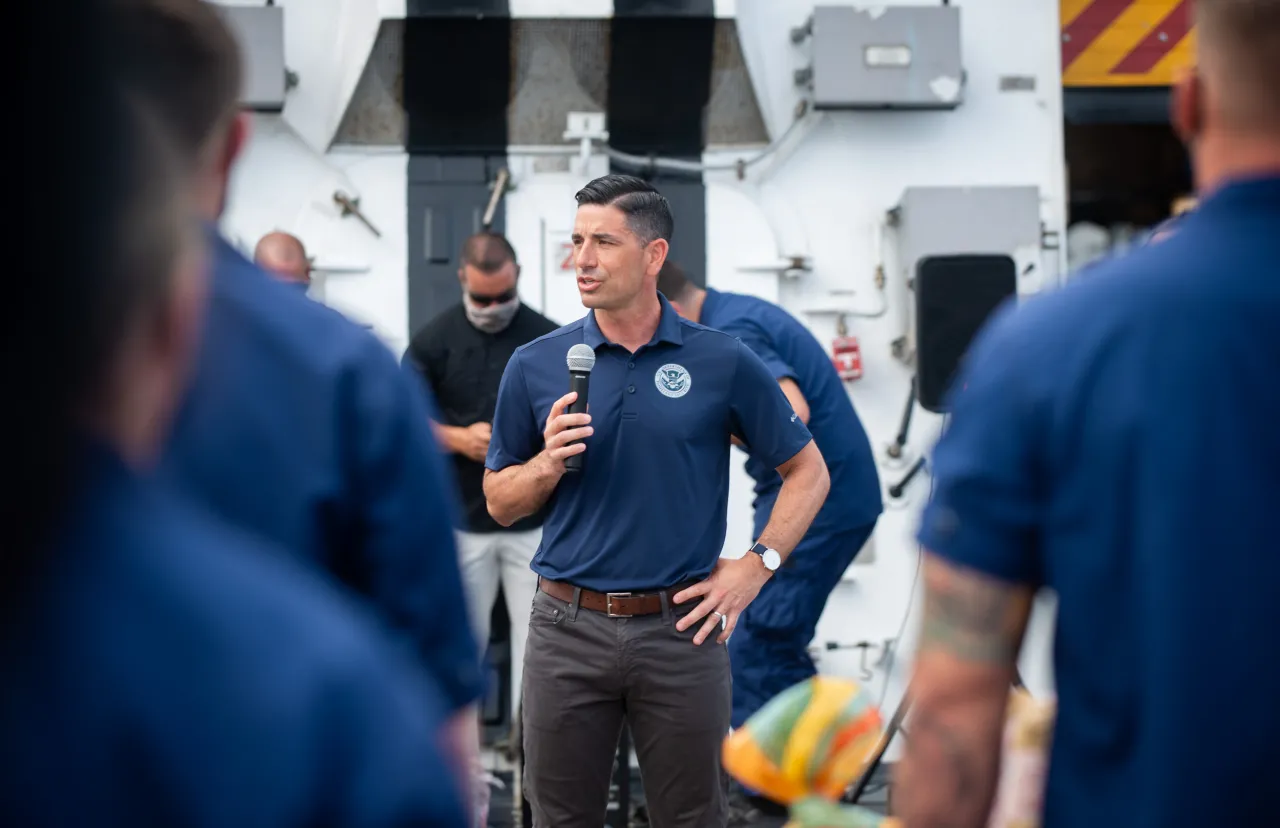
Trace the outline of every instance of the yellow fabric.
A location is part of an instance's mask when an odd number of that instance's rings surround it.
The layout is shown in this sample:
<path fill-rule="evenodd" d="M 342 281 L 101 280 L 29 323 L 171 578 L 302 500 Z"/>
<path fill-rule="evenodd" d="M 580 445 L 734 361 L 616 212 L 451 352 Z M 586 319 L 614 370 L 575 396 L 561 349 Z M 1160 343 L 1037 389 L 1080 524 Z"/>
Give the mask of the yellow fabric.
<path fill-rule="evenodd" d="M 814 752 L 820 739 L 836 728 L 836 718 L 840 711 L 859 691 L 858 686 L 850 682 L 839 682 L 817 677 L 813 681 L 812 695 L 807 706 L 799 718 L 787 741 L 782 764 L 783 775 L 792 779 L 805 778 L 811 766 Z"/>
<path fill-rule="evenodd" d="M 835 798 L 856 778 L 883 730 L 879 713 L 858 684 L 843 678 L 819 676 L 796 685 L 779 694 L 725 740 L 722 760 L 727 771 L 743 784 L 780 803 L 791 803 L 804 796 L 817 795 Z"/>

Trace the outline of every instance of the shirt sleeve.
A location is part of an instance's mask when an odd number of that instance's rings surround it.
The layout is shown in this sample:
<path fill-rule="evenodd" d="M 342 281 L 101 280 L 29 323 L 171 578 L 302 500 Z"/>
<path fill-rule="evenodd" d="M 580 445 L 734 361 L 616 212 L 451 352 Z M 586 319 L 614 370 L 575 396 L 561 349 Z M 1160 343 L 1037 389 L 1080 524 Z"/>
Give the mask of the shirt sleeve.
<path fill-rule="evenodd" d="M 437 335 L 434 326 L 426 329 L 412 339 L 401 361 L 402 368 L 417 375 L 425 383 L 432 394 L 438 394 L 441 379 L 439 361 L 442 356 L 436 346 Z"/>
<path fill-rule="evenodd" d="M 1033 373 L 1023 366 L 1029 352 L 1025 334 L 1012 324 L 1012 306 L 995 318 L 973 343 L 948 396 L 949 422 L 932 456 L 933 495 L 922 516 L 918 539 L 926 549 L 955 563 L 1007 581 L 1037 585 L 1041 577 L 1037 546 L 1038 527 L 1043 513 L 1044 491 L 1039 459 L 1046 412 L 1033 401 Z"/>
<path fill-rule="evenodd" d="M 536 420 L 520 360 L 520 352 L 516 351 L 508 362 L 500 383 L 485 466 L 494 472 L 527 462 L 541 451 L 544 443 L 542 429 Z"/>
<path fill-rule="evenodd" d="M 789 378 L 793 380 L 799 380 L 795 370 L 778 354 L 762 331 L 754 325 L 732 322 L 719 329 L 736 337 L 754 353 L 765 365 L 776 381 Z"/>
<path fill-rule="evenodd" d="M 447 707 L 431 697 L 428 686 L 407 680 L 407 671 L 391 671 L 386 664 L 371 664 L 369 673 L 359 676 L 348 674 L 343 697 L 333 699 L 328 712 L 339 719 L 326 724 L 333 737 L 320 743 L 333 746 L 333 754 L 324 758 L 343 770 L 328 782 L 338 787 L 336 801 L 330 803 L 330 814 L 343 825 L 371 828 L 390 825 L 467 826 L 467 809 L 462 800 L 462 783 L 454 763 L 443 753 L 441 731 Z"/>
<path fill-rule="evenodd" d="M 341 568 L 351 572 L 356 586 L 369 593 L 393 626 L 410 637 L 431 677 L 439 682 L 448 701 L 457 709 L 477 700 L 483 692 L 479 650 L 468 623 L 454 541 L 455 494 L 453 477 L 447 472 L 427 420 L 434 410 L 424 386 L 408 380 L 382 345 L 372 340 L 348 379 L 349 433 L 354 435 L 344 460 L 351 470 L 352 489 L 349 493 L 353 530 Z"/>
<path fill-rule="evenodd" d="M 442 738 L 442 727 L 450 714 L 447 700 L 394 650 L 385 646 L 375 631 L 360 623 L 355 631 L 367 634 L 358 637 L 331 630 L 339 640 L 328 643 L 333 654 L 320 665 L 310 665 L 314 671 L 292 704 L 304 707 L 304 714 L 287 720 L 311 726 L 312 732 L 284 734 L 274 741 L 312 752 L 308 762 L 297 762 L 298 766 L 322 770 L 323 778 L 311 778 L 305 792 L 323 799 L 326 812 L 336 823 L 360 828 L 395 825 L 466 826 L 466 809 L 462 797 L 462 782 Z"/>
<path fill-rule="evenodd" d="M 737 341 L 737 362 L 731 391 L 730 410 L 734 432 L 742 438 L 751 456 L 776 468 L 792 458 L 812 440 L 810 432 L 796 415 L 769 368 L 757 355 L 742 342 Z"/>
<path fill-rule="evenodd" d="M 432 386 L 425 367 L 411 348 L 405 352 L 401 360 L 400 365 L 402 372 L 412 383 L 420 385 L 425 389 L 424 403 L 427 407 L 429 418 L 439 422 L 439 417 L 432 391 Z"/>

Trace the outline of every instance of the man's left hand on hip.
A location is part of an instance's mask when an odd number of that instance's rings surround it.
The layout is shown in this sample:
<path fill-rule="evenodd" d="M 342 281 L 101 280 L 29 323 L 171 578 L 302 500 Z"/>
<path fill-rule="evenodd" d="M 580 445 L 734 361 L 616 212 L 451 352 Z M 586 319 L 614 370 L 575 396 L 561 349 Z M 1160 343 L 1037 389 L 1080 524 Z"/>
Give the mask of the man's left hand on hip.
<path fill-rule="evenodd" d="M 716 628 L 721 628 L 716 643 L 725 643 L 733 633 L 740 614 L 755 598 L 772 574 L 765 566 L 758 555 L 748 554 L 737 559 L 720 558 L 710 576 L 705 580 L 689 587 L 674 596 L 675 604 L 682 604 L 701 595 L 702 599 L 692 611 L 677 622 L 676 628 L 683 632 L 705 618 L 703 625 L 693 639 L 695 644 L 701 645 Z"/>

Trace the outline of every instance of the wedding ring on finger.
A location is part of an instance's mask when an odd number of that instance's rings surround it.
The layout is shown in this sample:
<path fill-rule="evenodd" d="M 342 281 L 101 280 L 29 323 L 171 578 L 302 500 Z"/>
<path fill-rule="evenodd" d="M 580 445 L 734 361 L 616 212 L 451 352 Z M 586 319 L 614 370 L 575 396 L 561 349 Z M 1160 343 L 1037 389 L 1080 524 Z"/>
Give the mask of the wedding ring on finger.
<path fill-rule="evenodd" d="M 727 616 L 723 614 L 718 611 L 712 610 L 713 614 L 719 618 L 719 625 L 722 630 L 727 629 Z"/>

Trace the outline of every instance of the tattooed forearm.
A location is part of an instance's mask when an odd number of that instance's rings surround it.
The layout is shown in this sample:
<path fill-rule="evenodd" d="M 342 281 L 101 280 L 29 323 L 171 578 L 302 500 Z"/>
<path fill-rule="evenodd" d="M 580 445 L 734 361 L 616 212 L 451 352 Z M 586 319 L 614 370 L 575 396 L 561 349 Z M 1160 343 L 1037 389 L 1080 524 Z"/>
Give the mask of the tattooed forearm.
<path fill-rule="evenodd" d="M 910 732 L 895 783 L 895 810 L 907 828 L 980 828 L 986 824 L 994 792 L 997 775 L 998 757 L 982 737 L 981 730 L 950 725 L 942 716 L 926 708 L 912 711 Z"/>
<path fill-rule="evenodd" d="M 967 744 L 964 738 L 945 725 L 936 715 L 927 710 L 921 710 L 911 720 L 912 758 L 954 803 L 971 798 L 975 792 L 975 767 L 980 757 L 976 756 L 972 745 Z"/>
<path fill-rule="evenodd" d="M 1004 582 L 945 562 L 931 555 L 925 562 L 924 616 L 919 648 L 941 650 L 963 660 L 1012 664 L 1016 658 L 1030 609 L 1031 590 L 1023 586 Z"/>
<path fill-rule="evenodd" d="M 924 620 L 910 692 L 912 703 L 906 748 L 894 789 L 907 828 L 980 828 L 985 824 L 998 777 L 1000 733 L 1017 655 L 1030 610 L 1031 588 L 1005 583 L 928 554 L 924 563 Z"/>

